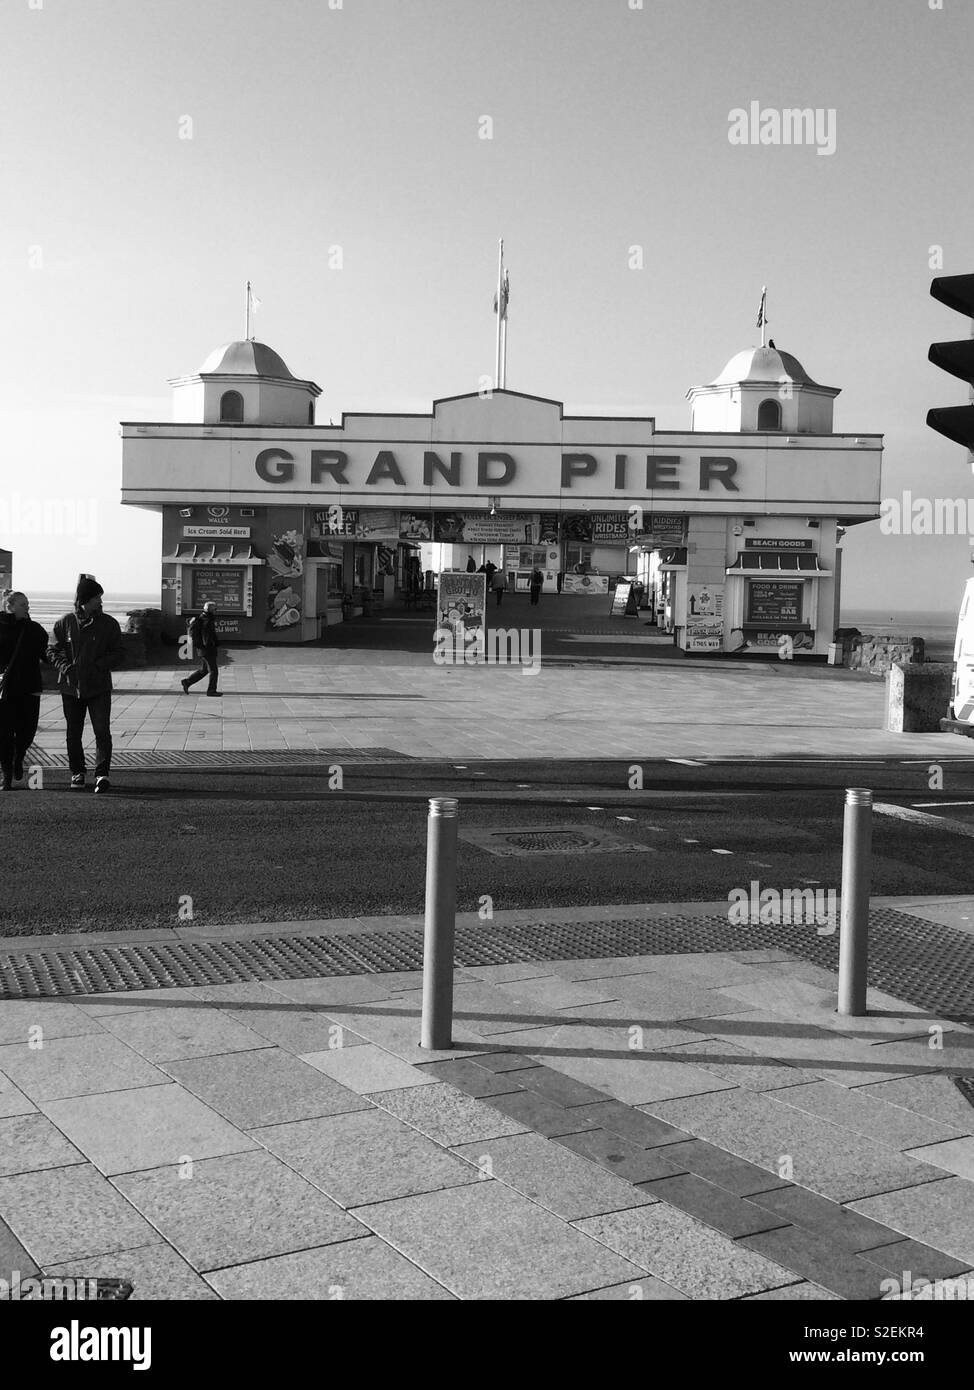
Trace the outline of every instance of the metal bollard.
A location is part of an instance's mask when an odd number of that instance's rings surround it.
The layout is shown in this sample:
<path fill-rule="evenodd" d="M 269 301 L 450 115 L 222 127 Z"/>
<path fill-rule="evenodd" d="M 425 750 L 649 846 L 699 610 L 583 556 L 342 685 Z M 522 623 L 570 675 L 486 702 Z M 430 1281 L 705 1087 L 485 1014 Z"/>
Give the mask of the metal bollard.
<path fill-rule="evenodd" d="M 872 791 L 866 788 L 847 789 L 844 815 L 838 993 L 838 1014 L 856 1017 L 866 1015 L 869 901 L 871 881 Z"/>
<path fill-rule="evenodd" d="M 458 800 L 452 798 L 433 798 L 429 801 L 425 911 L 421 1047 L 438 1051 L 452 1047 L 454 952 L 456 898 Z"/>

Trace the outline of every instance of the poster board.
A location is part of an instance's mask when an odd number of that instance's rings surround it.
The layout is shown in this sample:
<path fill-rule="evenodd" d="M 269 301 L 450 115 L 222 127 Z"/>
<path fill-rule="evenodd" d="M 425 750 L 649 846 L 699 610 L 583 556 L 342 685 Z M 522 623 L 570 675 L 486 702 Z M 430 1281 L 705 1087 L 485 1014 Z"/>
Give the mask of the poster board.
<path fill-rule="evenodd" d="M 685 651 L 721 650 L 723 646 L 723 606 L 724 584 L 687 584 L 686 642 Z"/>
<path fill-rule="evenodd" d="M 243 568 L 221 565 L 217 566 L 192 566 L 192 609 L 202 609 L 205 602 L 215 602 L 218 611 L 228 613 L 245 611 L 245 572 Z"/>
<path fill-rule="evenodd" d="M 610 616 L 624 616 L 632 593 L 632 581 L 620 581 L 616 586 L 610 607 Z"/>
<path fill-rule="evenodd" d="M 483 628 L 486 603 L 486 573 L 452 572 L 447 571 L 440 574 L 437 593 L 436 626 L 440 629 L 450 629 L 456 634 L 462 630 L 467 632 Z"/>

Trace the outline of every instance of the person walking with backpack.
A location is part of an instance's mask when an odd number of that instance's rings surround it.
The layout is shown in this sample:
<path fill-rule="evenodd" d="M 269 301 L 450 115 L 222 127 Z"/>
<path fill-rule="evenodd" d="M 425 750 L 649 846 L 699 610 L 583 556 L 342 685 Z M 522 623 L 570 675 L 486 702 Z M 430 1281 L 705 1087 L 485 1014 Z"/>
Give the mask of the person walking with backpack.
<path fill-rule="evenodd" d="M 48 637 L 46 630 L 30 618 L 28 599 L 21 591 L 5 591 L 0 614 L 0 791 L 10 791 L 24 776 L 24 758 L 37 732 L 42 686 L 40 663 L 46 660 Z"/>
<path fill-rule="evenodd" d="M 180 683 L 184 694 L 187 694 L 190 686 L 208 677 L 208 687 L 205 695 L 212 697 L 219 697 L 221 693 L 217 690 L 218 676 L 218 640 L 215 621 L 216 603 L 209 601 L 203 605 L 202 612 L 190 620 L 188 632 L 193 642 L 196 656 L 200 663 L 199 668 L 190 677 L 182 679 Z"/>
<path fill-rule="evenodd" d="M 112 745 L 110 726 L 112 687 L 111 672 L 124 664 L 125 656 L 119 623 L 102 609 L 103 587 L 90 577 L 82 576 L 77 585 L 74 609 L 55 622 L 48 658 L 58 671 L 66 726 L 66 740 L 72 790 L 84 790 L 86 785 L 86 764 L 82 741 L 86 714 L 90 720 L 96 743 L 95 793 L 109 792 Z"/>
<path fill-rule="evenodd" d="M 531 573 L 529 586 L 530 592 L 530 605 L 538 605 L 541 591 L 544 581 L 544 574 L 536 567 Z"/>

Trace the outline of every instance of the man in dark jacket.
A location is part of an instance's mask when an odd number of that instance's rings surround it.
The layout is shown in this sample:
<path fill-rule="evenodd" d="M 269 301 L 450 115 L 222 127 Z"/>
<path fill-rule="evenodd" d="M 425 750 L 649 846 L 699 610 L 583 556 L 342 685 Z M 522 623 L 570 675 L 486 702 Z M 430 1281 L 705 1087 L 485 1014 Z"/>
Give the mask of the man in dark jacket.
<path fill-rule="evenodd" d="M 200 664 L 199 669 L 191 676 L 180 681 L 184 694 L 188 692 L 189 687 L 208 676 L 207 696 L 214 697 L 220 694 L 217 689 L 218 673 L 218 640 L 215 620 L 216 604 L 210 601 L 204 604 L 202 612 L 190 622 L 189 629 Z"/>
<path fill-rule="evenodd" d="M 102 611 L 103 588 L 91 577 L 81 577 L 77 587 L 74 610 L 55 622 L 48 658 L 58 671 L 66 726 L 66 738 L 72 790 L 84 790 L 86 770 L 82 741 L 86 713 L 90 720 L 96 743 L 95 793 L 111 790 L 109 778 L 112 747 L 110 724 L 112 683 L 111 671 L 122 665 L 125 659 L 120 627 L 116 620 Z"/>
<path fill-rule="evenodd" d="M 46 657 L 48 638 L 46 630 L 30 619 L 28 598 L 20 591 L 9 591 L 3 595 L 0 616 L 0 672 L 2 676 L 0 687 L 0 790 L 7 791 L 24 776 L 24 758 L 34 738 L 38 725 L 42 684 L 40 664 Z"/>

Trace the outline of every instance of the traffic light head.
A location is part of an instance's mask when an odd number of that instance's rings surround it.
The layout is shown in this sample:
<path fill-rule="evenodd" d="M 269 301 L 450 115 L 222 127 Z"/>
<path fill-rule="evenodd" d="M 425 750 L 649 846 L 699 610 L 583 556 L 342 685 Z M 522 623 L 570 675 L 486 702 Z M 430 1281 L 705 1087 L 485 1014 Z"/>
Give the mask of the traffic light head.
<path fill-rule="evenodd" d="M 933 364 L 952 375 L 966 381 L 972 388 L 970 400 L 974 401 L 974 324 L 971 335 L 966 339 L 935 343 L 930 346 L 928 357 Z M 974 451 L 974 404 L 928 410 L 926 424 L 954 442 Z M 934 278 L 930 290 L 931 296 L 955 311 L 974 319 L 974 274 Z"/>

